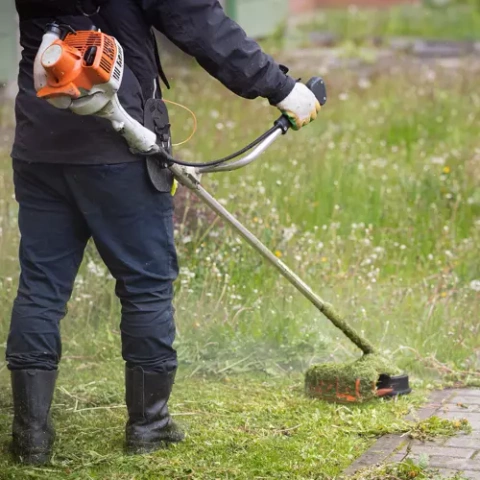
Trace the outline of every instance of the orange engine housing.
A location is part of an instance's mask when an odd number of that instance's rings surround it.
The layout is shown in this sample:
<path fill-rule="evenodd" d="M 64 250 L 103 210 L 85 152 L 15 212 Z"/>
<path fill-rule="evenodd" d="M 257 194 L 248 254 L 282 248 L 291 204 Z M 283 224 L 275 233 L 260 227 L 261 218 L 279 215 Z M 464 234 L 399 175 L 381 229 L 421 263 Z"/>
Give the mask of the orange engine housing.
<path fill-rule="evenodd" d="M 47 76 L 47 85 L 36 93 L 38 97 L 47 99 L 63 96 L 68 96 L 73 99 L 81 97 L 82 91 L 90 91 L 94 85 L 108 83 L 112 78 L 119 83 L 121 79 L 121 71 L 116 67 L 116 60 L 119 53 L 115 39 L 101 32 L 93 31 L 79 31 L 67 35 L 64 40 L 57 40 L 44 51 L 42 58 L 42 64 Z"/>

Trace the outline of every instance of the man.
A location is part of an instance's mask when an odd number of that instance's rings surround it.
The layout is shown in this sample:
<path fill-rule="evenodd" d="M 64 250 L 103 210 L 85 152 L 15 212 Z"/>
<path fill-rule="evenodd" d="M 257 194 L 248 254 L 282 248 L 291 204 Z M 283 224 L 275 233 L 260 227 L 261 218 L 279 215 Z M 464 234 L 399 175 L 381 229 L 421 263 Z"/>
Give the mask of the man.
<path fill-rule="evenodd" d="M 217 0 L 16 0 L 23 51 L 19 77 L 19 92 L 16 103 L 17 128 L 12 154 L 16 197 L 19 204 L 20 253 L 21 273 L 18 292 L 13 308 L 6 357 L 11 372 L 14 408 L 13 451 L 21 462 L 40 465 L 48 462 L 54 439 L 54 431 L 49 415 L 61 353 L 59 323 L 65 312 L 87 241 L 92 237 L 102 258 L 116 281 L 116 293 L 122 304 L 121 333 L 123 357 L 125 361 L 126 399 L 129 418 L 126 428 L 126 445 L 130 453 L 143 453 L 183 439 L 183 434 L 171 419 L 167 406 L 177 366 L 176 353 L 172 346 L 175 334 L 172 285 L 178 274 L 177 258 L 173 238 L 171 180 L 167 170 L 154 172 L 147 160 L 130 152 L 126 143 L 106 119 L 83 117 L 57 109 L 36 97 L 33 78 L 33 65 L 46 25 L 54 20 L 77 30 L 89 30 L 94 25 L 117 39 L 124 48 L 126 66 L 119 98 L 130 115 L 142 123 L 146 122 L 148 101 L 160 98 L 159 74 L 163 77 L 151 28 L 158 29 L 230 90 L 247 99 L 263 97 L 289 116 L 296 130 L 315 118 L 320 107 L 315 97 L 304 85 L 297 83 L 226 15 Z M 168 121 L 156 125 L 158 135 L 168 135 Z"/>

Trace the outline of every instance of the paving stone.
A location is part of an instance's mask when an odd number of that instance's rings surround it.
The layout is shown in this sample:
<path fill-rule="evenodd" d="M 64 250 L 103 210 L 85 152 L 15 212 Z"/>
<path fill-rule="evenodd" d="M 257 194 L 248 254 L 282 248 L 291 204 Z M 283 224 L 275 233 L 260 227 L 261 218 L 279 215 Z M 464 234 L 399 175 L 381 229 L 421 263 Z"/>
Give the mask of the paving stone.
<path fill-rule="evenodd" d="M 388 42 L 390 47 L 391 48 L 396 51 L 406 51 L 410 50 L 413 46 L 415 41 L 410 38 L 406 37 L 393 37 L 395 38 L 391 38 Z"/>
<path fill-rule="evenodd" d="M 440 403 L 440 404 L 445 401 L 451 397 L 458 395 L 457 391 L 453 390 L 438 390 L 440 391 L 436 391 L 432 392 L 429 398 L 429 403 Z"/>
<path fill-rule="evenodd" d="M 441 406 L 439 403 L 438 407 L 434 407 L 432 408 L 428 407 L 419 409 L 417 412 L 413 412 L 405 417 L 406 422 L 407 421 L 422 421 L 436 414 L 439 409 Z"/>
<path fill-rule="evenodd" d="M 462 476 L 466 479 L 471 480 L 480 480 L 480 472 L 471 471 L 469 472 L 462 472 Z M 450 478 L 455 475 L 459 471 L 448 469 L 436 469 L 440 475 L 444 476 L 446 478 Z"/>
<path fill-rule="evenodd" d="M 431 456 L 441 456 L 453 458 L 469 459 L 472 458 L 477 451 L 476 449 L 461 448 L 451 447 L 444 447 L 433 444 L 428 444 L 426 445 L 416 445 L 412 447 L 412 452 L 418 455 L 425 454 Z"/>
<path fill-rule="evenodd" d="M 470 471 L 464 471 L 462 472 L 461 472 L 463 477 L 469 480 L 480 480 L 480 472 Z"/>
<path fill-rule="evenodd" d="M 479 397 L 475 395 L 459 394 L 452 397 L 449 401 L 450 404 L 450 402 L 455 403 L 467 404 L 476 405 L 480 405 L 480 397 Z"/>
<path fill-rule="evenodd" d="M 437 41 L 417 40 L 412 49 L 413 54 L 423 58 L 450 57 L 461 57 L 461 56 L 472 52 L 474 47 L 472 42 Z"/>
<path fill-rule="evenodd" d="M 458 412 L 439 412 L 439 416 L 451 420 L 459 420 L 466 419 L 469 423 L 473 430 L 480 430 L 480 413 Z"/>
<path fill-rule="evenodd" d="M 369 452 L 373 452 L 384 453 L 387 455 L 396 450 L 400 448 L 404 444 L 409 443 L 406 439 L 400 436 L 391 434 L 386 436 L 382 437 L 381 441 L 376 442 L 369 450 Z"/>
<path fill-rule="evenodd" d="M 410 440 L 405 443 L 396 453 L 405 455 L 409 450 L 410 452 L 420 446 L 422 447 L 435 448 L 439 448 L 444 447 L 445 439 L 441 438 L 432 441 Z M 462 448 L 464 447 L 459 447 Z"/>
<path fill-rule="evenodd" d="M 460 471 L 476 471 L 480 472 L 480 460 L 470 459 L 463 459 L 432 455 L 433 456 L 429 456 L 429 466 L 433 468 L 446 468 L 455 470 Z"/>
<path fill-rule="evenodd" d="M 455 397 L 459 396 L 463 396 L 471 398 L 480 398 L 480 389 L 460 389 L 458 390 L 453 390 L 455 393 Z"/>
<path fill-rule="evenodd" d="M 480 413 L 480 403 L 476 404 L 459 402 L 460 403 L 452 403 L 444 404 L 440 409 L 441 412 L 446 412 L 450 411 L 455 412 L 461 412 Z"/>
<path fill-rule="evenodd" d="M 448 469 L 435 469 L 435 472 L 442 476 L 443 479 L 443 477 L 448 478 L 450 478 L 459 472 L 454 470 Z"/>
<path fill-rule="evenodd" d="M 463 391 L 463 394 L 470 397 L 474 396 L 475 397 L 480 398 L 480 389 L 467 389 Z M 459 392 L 461 391 L 456 391 Z"/>
<path fill-rule="evenodd" d="M 479 437 L 480 432 L 472 432 L 472 434 L 476 433 L 478 435 L 472 436 L 474 435 L 464 435 L 448 439 L 443 446 L 453 447 L 466 448 L 472 448 L 480 451 L 480 435 Z"/>
<path fill-rule="evenodd" d="M 342 473 L 346 476 L 352 475 L 357 471 L 366 467 L 374 465 L 383 463 L 387 459 L 387 455 L 380 455 L 376 452 L 372 453 L 368 452 L 358 459 L 348 468 Z"/>
<path fill-rule="evenodd" d="M 408 416 L 412 420 L 422 420 L 433 415 L 452 420 L 467 419 L 474 430 L 468 434 L 461 432 L 454 438 L 441 438 L 428 442 L 422 442 L 397 435 L 387 435 L 379 440 L 366 454 L 355 462 L 345 473 L 352 474 L 362 468 L 387 462 L 392 463 L 399 462 L 405 459 L 407 450 L 409 450 L 408 458 L 417 462 L 421 456 L 428 455 L 430 468 L 441 469 L 442 473 L 451 476 L 457 472 L 461 472 L 468 480 L 480 480 L 480 390 L 474 389 L 465 389 L 461 390 L 446 390 L 432 393 L 428 404 L 417 412 Z M 462 408 L 463 403 L 467 408 Z"/>
<path fill-rule="evenodd" d="M 444 456 L 454 458 L 472 459 L 478 454 L 479 448 L 476 446 L 464 447 L 463 445 L 459 446 L 446 446 L 441 444 L 445 442 L 444 438 L 443 440 L 427 442 L 416 441 L 412 441 L 407 445 L 404 446 L 396 452 L 399 454 L 406 455 L 408 451 L 410 456 L 428 455 L 431 456 Z"/>
<path fill-rule="evenodd" d="M 398 463 L 402 461 L 406 458 L 404 453 L 397 453 L 388 457 L 388 462 L 391 463 Z"/>

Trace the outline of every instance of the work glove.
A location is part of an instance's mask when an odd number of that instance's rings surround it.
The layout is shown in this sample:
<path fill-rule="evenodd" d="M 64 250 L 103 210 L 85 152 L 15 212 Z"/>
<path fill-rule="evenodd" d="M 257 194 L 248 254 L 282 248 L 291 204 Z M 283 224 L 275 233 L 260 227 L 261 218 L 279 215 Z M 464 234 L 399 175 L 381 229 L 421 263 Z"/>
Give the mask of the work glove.
<path fill-rule="evenodd" d="M 308 87 L 301 83 L 296 83 L 295 86 L 289 95 L 282 101 L 275 106 L 289 119 L 289 120 L 294 130 L 298 130 L 316 119 L 321 106 L 314 94 Z"/>

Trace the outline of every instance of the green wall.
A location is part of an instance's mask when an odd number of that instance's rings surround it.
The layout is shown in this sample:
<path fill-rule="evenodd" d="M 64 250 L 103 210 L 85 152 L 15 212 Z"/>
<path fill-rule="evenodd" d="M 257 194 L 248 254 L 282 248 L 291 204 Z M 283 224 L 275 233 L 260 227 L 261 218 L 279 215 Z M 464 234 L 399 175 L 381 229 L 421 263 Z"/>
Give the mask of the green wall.
<path fill-rule="evenodd" d="M 289 3 L 288 0 L 226 0 L 225 5 L 227 13 L 244 28 L 249 36 L 259 38 L 267 36 L 274 33 L 277 28 L 287 19 Z"/>
<path fill-rule="evenodd" d="M 14 4 L 14 0 L 0 0 L 0 84 L 4 84 L 15 79 L 17 74 L 18 60 L 17 27 L 16 12 Z"/>

